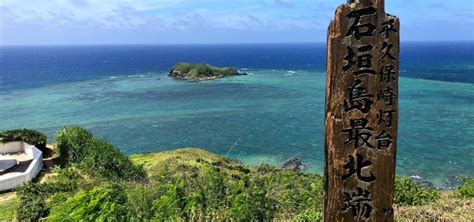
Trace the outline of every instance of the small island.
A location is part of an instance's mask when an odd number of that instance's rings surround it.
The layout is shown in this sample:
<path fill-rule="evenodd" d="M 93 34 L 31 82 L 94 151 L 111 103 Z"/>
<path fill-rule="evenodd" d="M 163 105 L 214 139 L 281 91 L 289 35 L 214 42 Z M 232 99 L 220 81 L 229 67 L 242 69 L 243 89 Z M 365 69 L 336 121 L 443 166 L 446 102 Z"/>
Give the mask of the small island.
<path fill-rule="evenodd" d="M 245 73 L 239 73 L 235 68 L 229 67 L 216 67 L 209 64 L 194 64 L 182 62 L 173 67 L 169 74 L 170 77 L 181 80 L 200 81 L 213 79 L 225 77 L 229 76 L 248 75 Z"/>

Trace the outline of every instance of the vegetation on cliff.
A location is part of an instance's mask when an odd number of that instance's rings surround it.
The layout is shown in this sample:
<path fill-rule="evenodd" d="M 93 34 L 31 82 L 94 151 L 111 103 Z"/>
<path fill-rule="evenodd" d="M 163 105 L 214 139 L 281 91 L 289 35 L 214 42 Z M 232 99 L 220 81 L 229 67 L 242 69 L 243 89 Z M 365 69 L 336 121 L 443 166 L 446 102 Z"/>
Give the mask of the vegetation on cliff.
<path fill-rule="evenodd" d="M 32 145 L 34 145 L 40 148 L 44 148 L 47 142 L 47 135 L 44 133 L 35 130 L 27 129 L 14 129 L 12 130 L 0 131 L 0 143 L 4 143 L 16 141 L 22 141 Z"/>
<path fill-rule="evenodd" d="M 229 67 L 217 67 L 207 64 L 194 64 L 182 62 L 175 65 L 170 72 L 168 76 L 178 79 L 198 81 L 226 77 L 226 76 L 247 75 L 244 73 L 239 73 L 235 68 Z"/>
<path fill-rule="evenodd" d="M 91 133 L 84 129 L 76 126 L 67 126 L 60 130 L 59 130 L 55 138 L 56 148 L 59 155 L 57 158 L 57 162 L 63 166 L 72 166 L 80 169 L 82 172 L 92 176 L 112 180 L 123 180 L 142 181 L 146 180 L 146 173 L 143 167 L 133 164 L 129 158 L 118 149 L 111 144 L 104 140 L 94 137 Z"/>
<path fill-rule="evenodd" d="M 264 221 L 322 221 L 323 179 L 320 175 L 294 170 L 282 169 L 267 165 L 252 167 L 244 165 L 237 161 L 200 149 L 190 148 L 154 153 L 137 154 L 127 157 L 111 144 L 95 137 L 87 131 L 78 127 L 67 127 L 57 132 L 56 141 L 62 165 L 54 168 L 47 176 L 38 181 L 24 185 L 17 190 L 16 213 L 11 212 L 12 198 L 5 202 L 0 201 L 0 209 L 11 209 L 0 214 L 0 219 L 9 219 L 14 213 L 16 218 L 24 220 L 37 220 L 43 218 L 49 221 L 74 221 L 78 220 L 95 221 L 117 220 L 122 221 L 142 221 L 146 220 L 167 221 L 188 221 L 221 220 L 249 221 L 253 220 Z M 397 178 L 395 215 L 398 220 L 474 220 L 472 189 L 472 180 L 466 179 L 466 185 L 453 192 L 446 193 L 427 189 L 406 178 Z M 441 212 L 437 207 L 448 211 Z"/>

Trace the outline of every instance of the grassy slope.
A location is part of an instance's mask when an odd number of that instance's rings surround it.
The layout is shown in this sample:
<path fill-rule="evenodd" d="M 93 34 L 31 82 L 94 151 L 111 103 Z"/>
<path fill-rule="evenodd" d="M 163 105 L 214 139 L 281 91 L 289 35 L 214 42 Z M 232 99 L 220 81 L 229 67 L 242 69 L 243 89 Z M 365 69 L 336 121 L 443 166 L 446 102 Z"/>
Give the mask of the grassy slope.
<path fill-rule="evenodd" d="M 195 148 L 183 148 L 185 149 L 169 150 L 171 151 L 154 152 L 138 154 L 134 154 L 130 156 L 133 162 L 140 165 L 144 165 L 145 169 L 150 169 L 151 166 L 158 164 L 171 158 L 178 158 L 184 161 L 185 160 L 191 161 L 197 158 L 201 158 L 206 159 L 213 162 L 220 161 L 224 160 L 224 158 L 216 154 L 201 149 Z"/>
<path fill-rule="evenodd" d="M 0 221 L 10 220 L 11 219 L 15 217 L 16 207 L 16 205 L 18 200 L 15 193 L 12 192 L 8 193 L 0 194 Z"/>
<path fill-rule="evenodd" d="M 474 221 L 474 198 L 460 198 L 452 191 L 443 191 L 439 200 L 423 206 L 399 206 L 395 207 L 395 216 L 397 221 L 411 221 L 415 219 L 424 221 L 428 220 L 445 221 Z M 191 148 L 182 149 L 155 153 L 137 154 L 131 156 L 132 161 L 138 164 L 143 164 L 149 175 L 153 177 L 156 170 L 170 164 L 188 164 L 199 167 L 202 164 L 196 161 L 201 158 L 215 164 L 225 162 L 227 165 L 221 165 L 228 173 L 237 175 L 241 172 L 237 170 L 229 170 L 229 168 L 233 169 L 240 168 L 247 168 L 236 161 L 228 159 L 210 152 L 201 149 Z"/>
<path fill-rule="evenodd" d="M 321 218 L 322 196 L 322 177 L 315 174 L 309 174 L 287 170 L 280 170 L 264 165 L 257 167 L 248 167 L 235 160 L 229 159 L 201 149 L 190 148 L 154 153 L 132 155 L 131 159 L 135 164 L 143 165 L 149 176 L 151 181 L 160 181 L 164 182 L 163 177 L 180 178 L 187 178 L 188 184 L 209 184 L 209 189 L 216 189 L 215 185 L 223 185 L 230 191 L 222 198 L 231 201 L 230 205 L 225 206 L 216 212 L 218 217 L 231 218 L 240 214 L 239 212 L 233 216 L 227 214 L 231 211 L 254 212 L 258 215 L 260 211 L 271 214 L 277 221 L 290 221 L 311 218 L 310 220 Z M 215 176 L 222 175 L 225 182 L 214 184 L 207 180 L 214 178 L 207 176 L 211 172 L 216 172 Z M 217 195 L 221 193 L 212 191 Z M 232 209 L 227 210 L 228 206 Z M 259 198 L 260 194 L 264 196 Z M 248 183 L 249 185 L 242 185 Z"/>
<path fill-rule="evenodd" d="M 456 195 L 453 191 L 443 191 L 441 195 L 440 199 L 433 203 L 427 205 L 421 206 L 409 206 L 397 207 L 395 210 L 395 215 L 398 221 L 414 221 L 412 220 L 421 221 L 474 221 L 474 198 L 461 198 Z"/>
<path fill-rule="evenodd" d="M 421 206 L 411 206 L 395 207 L 395 216 L 397 221 L 411 221 L 415 220 L 424 221 L 474 221 L 474 199 L 463 199 L 454 195 L 452 191 L 442 192 L 441 199 L 429 205 Z M 15 214 L 16 208 L 17 198 L 14 193 L 0 194 L 0 221 L 9 220 L 13 219 Z M 141 157 L 145 159 L 147 157 Z M 8 196 L 10 198 L 4 198 Z"/>
<path fill-rule="evenodd" d="M 212 166 L 218 168 L 228 176 L 233 177 L 241 177 L 249 173 L 257 172 L 258 169 L 245 166 L 238 162 L 215 154 L 204 150 L 193 148 L 183 149 L 153 153 L 137 154 L 130 156 L 131 160 L 137 164 L 143 165 L 150 177 L 151 178 L 158 176 L 165 171 L 175 174 L 182 172 L 182 166 L 191 166 L 194 168 L 200 168 Z M 395 213 L 397 221 L 411 221 L 415 219 L 423 221 L 429 221 L 433 220 L 438 221 L 474 221 L 474 198 L 464 199 L 459 197 L 452 191 L 442 192 L 441 198 L 435 202 L 422 206 L 409 206 L 395 207 Z M 0 221 L 13 218 L 15 214 L 15 208 L 18 200 L 14 193 L 8 193 L 4 194 L 0 194 Z M 321 177 L 317 176 L 311 176 L 311 174 L 301 174 L 289 172 L 287 174 L 295 174 L 290 178 L 296 180 L 300 179 L 305 180 L 309 179 L 314 180 L 318 183 L 321 183 Z M 280 219 L 290 219 L 284 217 L 285 213 L 284 205 L 277 209 L 281 215 Z M 268 173 L 260 173 L 264 176 L 266 174 L 271 175 L 272 171 Z M 275 183 L 284 184 L 280 181 L 275 181 Z M 314 205 L 319 208 L 321 205 Z"/>
<path fill-rule="evenodd" d="M 132 162 L 138 165 L 143 165 L 149 176 L 153 177 L 158 170 L 164 167 L 168 167 L 171 165 L 176 165 L 183 164 L 197 167 L 199 168 L 205 164 L 199 160 L 203 160 L 215 166 L 219 166 L 228 174 L 233 175 L 237 175 L 241 173 L 239 170 L 245 169 L 246 167 L 234 160 L 223 157 L 208 151 L 196 148 L 185 148 L 183 149 L 151 153 L 135 154 L 130 156 Z"/>

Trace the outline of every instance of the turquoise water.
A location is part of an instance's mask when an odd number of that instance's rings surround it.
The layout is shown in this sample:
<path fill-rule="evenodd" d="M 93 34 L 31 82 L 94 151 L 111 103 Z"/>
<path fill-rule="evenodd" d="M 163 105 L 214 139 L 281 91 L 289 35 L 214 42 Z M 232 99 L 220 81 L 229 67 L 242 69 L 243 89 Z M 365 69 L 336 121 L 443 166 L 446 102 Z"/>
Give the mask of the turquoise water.
<path fill-rule="evenodd" d="M 324 157 L 324 120 L 325 74 L 321 72 L 296 70 L 248 69 L 248 75 L 203 82 L 187 82 L 170 79 L 162 72 L 149 72 L 126 76 L 111 76 L 96 79 L 5 91 L 0 93 L 0 104 L 1 129 L 24 127 L 39 129 L 48 132 L 51 138 L 58 129 L 67 124 L 81 125 L 111 142 L 127 153 L 165 150 L 183 147 L 200 147 L 241 160 L 249 164 L 267 163 L 278 164 L 295 155 L 301 156 L 309 171 L 322 172 Z M 419 175 L 439 185 L 455 182 L 455 176 L 474 176 L 474 84 L 407 78 L 401 77 L 400 82 L 400 108 L 399 141 L 397 163 L 397 175 Z"/>

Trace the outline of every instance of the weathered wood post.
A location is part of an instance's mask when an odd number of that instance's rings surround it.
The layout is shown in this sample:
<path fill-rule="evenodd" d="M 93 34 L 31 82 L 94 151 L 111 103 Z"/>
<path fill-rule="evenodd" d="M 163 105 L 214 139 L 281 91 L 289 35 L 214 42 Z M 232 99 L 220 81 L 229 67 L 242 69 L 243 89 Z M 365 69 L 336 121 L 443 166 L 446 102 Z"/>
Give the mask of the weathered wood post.
<path fill-rule="evenodd" d="M 397 138 L 398 106 L 399 37 L 399 19 L 384 12 L 384 0 L 349 0 L 348 3 L 337 8 L 335 20 L 331 22 L 328 32 L 327 65 L 327 83 L 325 129 L 325 150 L 326 154 L 325 173 L 325 201 L 324 214 L 326 222 L 345 221 L 393 221 L 393 207 L 395 167 Z"/>

